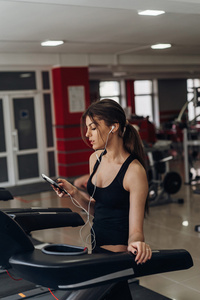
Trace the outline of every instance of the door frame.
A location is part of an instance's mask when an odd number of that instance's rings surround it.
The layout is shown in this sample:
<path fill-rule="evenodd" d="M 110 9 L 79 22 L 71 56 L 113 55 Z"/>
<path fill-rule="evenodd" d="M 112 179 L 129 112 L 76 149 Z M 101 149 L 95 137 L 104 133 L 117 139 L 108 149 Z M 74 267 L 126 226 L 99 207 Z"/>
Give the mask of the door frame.
<path fill-rule="evenodd" d="M 0 97 L 3 101 L 3 110 L 4 118 L 6 150 L 8 150 L 4 153 L 1 153 L 1 156 L 6 156 L 7 158 L 8 178 L 8 182 L 4 183 L 0 184 L 6 187 L 7 186 L 11 186 L 32 183 L 41 181 L 40 174 L 47 170 L 47 159 L 45 141 L 44 136 L 46 136 L 45 130 L 44 117 L 44 109 L 43 105 L 42 96 L 39 92 L 35 91 L 14 91 L 12 92 L 0 92 Z M 37 149 L 23 151 L 28 154 L 28 152 L 33 153 L 38 153 L 38 158 L 39 176 L 36 178 L 24 179 L 22 180 L 18 179 L 17 153 L 13 149 L 14 143 L 12 134 L 15 128 L 14 123 L 14 116 L 12 100 L 14 98 L 25 98 L 30 97 L 34 99 L 35 119 L 36 131 L 37 145 Z"/>

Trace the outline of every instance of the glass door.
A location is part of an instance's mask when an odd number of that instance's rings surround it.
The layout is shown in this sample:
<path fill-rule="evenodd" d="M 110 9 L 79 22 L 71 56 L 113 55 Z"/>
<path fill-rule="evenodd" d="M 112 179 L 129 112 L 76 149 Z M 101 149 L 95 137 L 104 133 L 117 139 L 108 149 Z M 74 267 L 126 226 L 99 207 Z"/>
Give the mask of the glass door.
<path fill-rule="evenodd" d="M 13 129 L 12 133 L 13 147 L 13 152 L 16 169 L 16 175 L 15 173 L 16 183 L 22 180 L 25 180 L 33 178 L 39 177 L 39 168 L 38 147 L 36 127 L 35 108 L 34 101 L 34 97 L 29 96 L 27 97 L 16 97 L 12 96 L 11 103 L 12 108 L 13 112 Z"/>
<path fill-rule="evenodd" d="M 4 99 L 0 98 L 0 184 L 3 182 L 7 182 L 8 180 L 8 166 L 7 161 L 8 163 L 7 157 L 5 131 L 4 113 L 3 106 L 3 100 Z"/>
<path fill-rule="evenodd" d="M 24 94 L 11 93 L 10 95 L 6 94 L 2 95 L 2 100 L 0 96 L 0 187 L 4 187 L 30 183 L 41 181 L 41 177 L 40 175 L 43 170 L 47 172 L 47 159 L 45 153 L 45 131 L 43 114 L 44 116 L 44 107 L 39 94 L 28 93 Z"/>
<path fill-rule="evenodd" d="M 56 160 L 54 140 L 55 133 L 53 127 L 53 108 L 51 94 L 52 92 L 50 86 L 49 71 L 42 71 L 38 70 L 37 72 L 33 71 L 24 72 L 20 71 L 9 72 L 0 72 L 0 105 L 0 187 L 6 187 L 37 182 L 42 181 L 40 173 L 44 173 L 52 177 L 56 177 Z"/>

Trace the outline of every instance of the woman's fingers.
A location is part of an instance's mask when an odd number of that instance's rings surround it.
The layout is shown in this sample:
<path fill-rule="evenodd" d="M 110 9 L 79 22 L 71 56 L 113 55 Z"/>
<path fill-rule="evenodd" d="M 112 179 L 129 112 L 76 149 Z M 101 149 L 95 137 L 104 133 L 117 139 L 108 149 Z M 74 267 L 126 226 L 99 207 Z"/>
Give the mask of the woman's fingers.
<path fill-rule="evenodd" d="M 53 189 L 59 197 L 62 197 L 66 194 L 58 188 L 54 187 L 56 186 L 51 185 Z"/>
<path fill-rule="evenodd" d="M 152 255 L 152 251 L 149 245 L 143 242 L 134 242 L 128 246 L 128 251 L 131 251 L 135 256 L 136 254 L 135 260 L 137 264 L 141 264 L 144 263 L 150 259 L 151 259 Z"/>

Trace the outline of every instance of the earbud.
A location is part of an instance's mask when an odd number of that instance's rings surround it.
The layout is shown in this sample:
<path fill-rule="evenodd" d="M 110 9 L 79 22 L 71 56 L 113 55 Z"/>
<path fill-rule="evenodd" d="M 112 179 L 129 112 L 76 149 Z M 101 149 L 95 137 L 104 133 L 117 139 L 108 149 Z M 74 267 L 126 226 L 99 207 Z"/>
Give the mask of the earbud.
<path fill-rule="evenodd" d="M 111 131 L 110 129 L 109 134 L 112 132 L 115 127 L 114 124 L 111 128 Z"/>
<path fill-rule="evenodd" d="M 111 128 L 111 129 L 108 134 L 108 135 L 112 132 L 115 127 L 114 124 Z"/>

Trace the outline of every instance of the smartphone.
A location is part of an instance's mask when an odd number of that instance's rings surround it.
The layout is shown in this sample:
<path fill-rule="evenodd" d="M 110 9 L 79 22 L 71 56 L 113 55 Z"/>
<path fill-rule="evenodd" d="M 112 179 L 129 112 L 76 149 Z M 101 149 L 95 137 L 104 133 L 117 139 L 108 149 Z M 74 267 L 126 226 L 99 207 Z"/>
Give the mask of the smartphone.
<path fill-rule="evenodd" d="M 52 185 L 56 188 L 57 188 L 62 192 L 67 193 L 65 194 L 70 195 L 65 189 L 60 186 L 59 185 L 59 184 L 44 174 L 41 174 L 42 178 L 48 182 L 48 183 Z"/>

